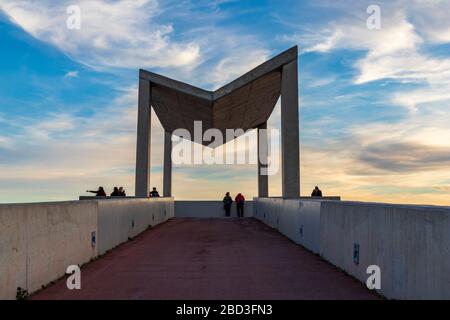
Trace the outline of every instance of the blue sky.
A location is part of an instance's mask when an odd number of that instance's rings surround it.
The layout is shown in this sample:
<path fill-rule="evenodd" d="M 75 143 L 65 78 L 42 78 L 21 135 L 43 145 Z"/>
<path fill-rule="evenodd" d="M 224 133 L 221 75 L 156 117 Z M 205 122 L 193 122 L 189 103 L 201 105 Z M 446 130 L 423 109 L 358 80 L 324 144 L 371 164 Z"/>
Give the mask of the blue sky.
<path fill-rule="evenodd" d="M 450 6 L 448 1 L 341 1 L 159 1 L 155 0 L 89 1 L 40 1 L 0 0 L 0 202 L 14 202 L 74 199 L 101 184 L 108 189 L 122 184 L 130 195 L 134 193 L 134 170 L 138 68 L 144 68 L 208 89 L 217 88 L 274 55 L 294 45 L 300 46 L 299 60 L 302 194 L 308 194 L 315 185 L 320 185 L 326 195 L 341 195 L 344 199 L 409 203 L 450 204 L 450 20 L 447 16 Z M 224 191 L 243 192 L 249 198 L 256 194 L 256 166 L 212 166 L 176 167 L 174 171 L 174 195 L 180 199 L 219 199 Z M 161 189 L 162 129 L 154 116 L 152 184 Z M 381 13 L 381 30 L 369 30 L 366 25 L 367 7 L 372 4 L 380 5 Z M 81 30 L 68 30 L 66 8 L 77 4 L 81 10 Z M 270 177 L 270 193 L 280 195 L 280 177 Z M 279 127 L 279 105 L 269 121 L 272 127 Z"/>

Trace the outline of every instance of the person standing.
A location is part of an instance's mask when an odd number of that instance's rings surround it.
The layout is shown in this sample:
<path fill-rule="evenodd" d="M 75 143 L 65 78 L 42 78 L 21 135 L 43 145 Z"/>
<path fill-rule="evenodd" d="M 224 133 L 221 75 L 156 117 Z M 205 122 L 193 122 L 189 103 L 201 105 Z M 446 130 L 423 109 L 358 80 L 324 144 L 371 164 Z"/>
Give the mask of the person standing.
<path fill-rule="evenodd" d="M 322 197 L 322 192 L 317 185 L 314 190 L 312 192 L 311 196 L 314 197 Z"/>
<path fill-rule="evenodd" d="M 245 200 L 244 196 L 240 193 L 238 193 L 239 194 L 235 197 L 236 207 L 237 209 L 237 213 L 238 217 L 244 217 L 244 208 Z"/>
<path fill-rule="evenodd" d="M 116 187 L 114 187 L 113 190 L 112 194 L 111 192 L 111 197 L 121 196 L 120 195 L 120 193 L 118 188 Z"/>
<path fill-rule="evenodd" d="M 85 191 L 89 193 L 94 193 L 96 197 L 104 197 L 106 196 L 106 192 L 105 192 L 103 187 L 100 186 L 98 189 L 99 190 L 93 191 L 89 190 Z"/>
<path fill-rule="evenodd" d="M 228 217 L 230 216 L 231 206 L 233 201 L 231 197 L 229 192 L 228 191 L 223 199 L 224 206 L 223 206 L 225 210 L 225 216 Z"/>
<path fill-rule="evenodd" d="M 157 187 L 153 187 L 152 191 L 149 193 L 149 197 L 154 198 L 158 198 L 160 197 L 159 193 L 156 188 Z"/>

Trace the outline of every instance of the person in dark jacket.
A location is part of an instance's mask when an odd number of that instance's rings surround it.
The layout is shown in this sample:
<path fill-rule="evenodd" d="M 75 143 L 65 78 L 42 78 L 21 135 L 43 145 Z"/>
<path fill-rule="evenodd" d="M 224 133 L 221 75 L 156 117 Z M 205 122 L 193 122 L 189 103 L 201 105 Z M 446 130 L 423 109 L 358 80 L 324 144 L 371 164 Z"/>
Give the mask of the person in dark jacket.
<path fill-rule="evenodd" d="M 112 194 L 111 192 L 111 197 L 121 196 L 120 195 L 120 193 L 118 188 L 116 187 L 114 187 Z"/>
<path fill-rule="evenodd" d="M 91 193 L 95 193 L 97 197 L 102 197 L 106 196 L 106 194 L 103 187 L 100 186 L 97 191 L 92 191 L 88 190 L 85 192 Z"/>
<path fill-rule="evenodd" d="M 318 188 L 320 187 L 316 186 L 311 195 L 313 197 L 322 197 L 322 191 Z"/>
<path fill-rule="evenodd" d="M 244 215 L 244 208 L 245 200 L 244 196 L 240 193 L 238 193 L 238 194 L 235 198 L 236 205 L 237 211 L 238 218 L 239 217 L 243 217 Z"/>
<path fill-rule="evenodd" d="M 149 195 L 151 198 L 160 197 L 159 193 L 156 188 L 157 187 L 153 187 L 153 189 L 150 193 Z"/>
<path fill-rule="evenodd" d="M 231 206 L 233 201 L 231 197 L 229 192 L 228 191 L 223 199 L 224 206 L 223 206 L 225 210 L 225 216 L 227 217 L 231 216 L 230 215 Z"/>
<path fill-rule="evenodd" d="M 118 191 L 119 191 L 119 196 L 121 196 L 126 197 L 126 193 L 123 187 L 120 187 Z"/>

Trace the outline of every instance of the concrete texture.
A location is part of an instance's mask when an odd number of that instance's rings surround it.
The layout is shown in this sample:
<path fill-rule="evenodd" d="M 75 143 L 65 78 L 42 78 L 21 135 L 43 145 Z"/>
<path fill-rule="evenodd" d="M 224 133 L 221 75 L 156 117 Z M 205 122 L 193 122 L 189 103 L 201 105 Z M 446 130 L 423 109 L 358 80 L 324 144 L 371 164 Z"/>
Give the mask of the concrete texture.
<path fill-rule="evenodd" d="M 299 108 L 298 85 L 298 73 L 297 59 L 283 66 L 282 72 L 281 93 L 281 156 L 282 178 L 282 198 L 296 198 L 300 197 L 300 157 L 299 150 L 300 146 L 299 137 Z"/>
<path fill-rule="evenodd" d="M 0 299 L 14 299 L 18 286 L 31 293 L 65 274 L 66 268 L 70 265 L 83 264 L 145 230 L 150 225 L 154 226 L 174 216 L 173 199 L 167 197 L 159 199 L 111 199 L 45 203 L 0 205 Z M 95 245 L 92 244 L 92 233 L 95 233 Z"/>
<path fill-rule="evenodd" d="M 150 82 L 143 80 L 139 80 L 138 116 L 137 123 L 137 134 L 136 157 L 135 191 L 135 196 L 143 198 L 148 197 L 149 193 L 150 176 L 151 128 L 151 109 Z"/>
<path fill-rule="evenodd" d="M 295 242 L 316 253 L 361 281 L 365 283 L 368 277 L 367 266 L 376 265 L 381 268 L 381 288 L 378 292 L 389 299 L 450 299 L 450 207 L 392 205 L 386 204 L 316 200 L 302 200 L 271 198 L 254 198 L 254 217 L 285 235 Z M 355 263 L 353 257 L 355 243 L 359 246 L 359 264 Z"/>
<path fill-rule="evenodd" d="M 237 137 L 226 133 L 230 130 L 240 129 L 244 132 L 250 129 L 264 128 L 281 94 L 282 184 L 282 198 L 300 198 L 300 190 L 298 84 L 298 48 L 295 46 L 290 49 L 256 67 L 237 79 L 213 92 L 204 90 L 145 70 L 139 70 L 139 89 L 136 170 L 136 197 L 144 197 L 148 195 L 150 174 L 150 106 L 151 104 L 166 133 L 164 148 L 165 159 L 164 168 L 164 196 L 171 196 L 171 165 L 168 158 L 168 151 L 171 147 L 167 135 L 176 134 L 177 128 L 189 131 L 191 140 L 212 148 L 218 147 Z M 265 166 L 258 165 L 258 193 L 260 197 L 268 197 L 268 177 L 261 176 L 260 169 Z M 220 130 L 224 139 L 212 142 L 202 138 L 207 130 L 212 128 Z M 201 122 L 201 132 L 196 132 L 195 122 Z M 258 142 L 258 157 L 260 147 Z"/>
<path fill-rule="evenodd" d="M 251 219 L 175 219 L 144 233 L 133 241 L 125 244 L 98 260 L 92 262 L 81 270 L 82 290 L 68 291 L 64 278 L 54 285 L 38 293 L 31 299 L 229 299 L 378 299 L 375 295 L 358 282 L 342 273 L 316 256 L 306 251 L 278 233 L 268 228 L 261 223 Z"/>
<path fill-rule="evenodd" d="M 97 255 L 97 249 L 91 245 L 91 232 L 97 232 L 97 205 L 95 201 L 75 201 L 71 202 L 0 205 L 0 299 L 14 299 L 18 286 L 31 292 L 65 274 L 67 265 L 80 264 L 87 262 Z"/>
<path fill-rule="evenodd" d="M 174 217 L 174 203 L 173 198 L 153 198 L 151 199 L 144 199 L 124 200 L 114 199 L 98 202 L 98 254 L 100 255 L 144 231 L 151 226 L 153 227 Z"/>
<path fill-rule="evenodd" d="M 266 122 L 270 116 L 281 92 L 282 80 L 282 71 L 285 65 L 297 60 L 298 50 L 296 46 L 285 51 L 251 70 L 237 79 L 213 92 L 206 90 L 141 69 L 139 75 L 140 82 L 147 82 L 151 88 L 151 103 L 165 131 L 172 133 L 175 129 L 185 128 L 190 132 L 192 139 L 194 136 L 194 121 L 202 121 L 202 135 L 207 129 L 214 128 L 221 130 L 225 139 L 228 135 L 224 134 L 226 129 L 253 129 Z M 204 145 L 209 146 L 210 141 L 201 141 Z M 295 93 L 290 90 L 289 96 Z M 295 81 L 289 88 L 297 84 Z M 213 147 L 222 145 L 218 144 Z"/>
<path fill-rule="evenodd" d="M 211 201 L 205 200 L 203 201 L 175 201 L 175 217 L 180 218 L 221 218 L 225 217 L 225 211 L 223 208 L 223 201 Z M 246 201 L 244 207 L 244 217 L 253 217 L 253 201 Z M 237 217 L 236 203 L 233 202 L 230 214 L 232 218 L 233 217 Z"/>
<path fill-rule="evenodd" d="M 263 174 L 266 172 L 261 172 L 267 170 L 268 164 L 268 145 L 267 126 L 267 122 L 266 122 L 258 126 L 258 137 L 257 135 L 258 143 L 258 151 L 257 149 L 258 155 L 258 197 L 262 198 L 263 197 L 269 197 L 268 188 L 268 174 Z"/>
<path fill-rule="evenodd" d="M 366 270 L 368 265 L 378 265 L 381 269 L 381 294 L 388 298 L 397 299 L 450 299 L 450 207 L 445 207 L 392 205 L 371 203 L 345 202 L 323 202 L 321 211 L 320 242 L 320 254 L 327 260 L 364 282 L 367 277 Z M 353 260 L 353 250 L 355 243 L 359 245 L 360 264 L 355 264 Z"/>
<path fill-rule="evenodd" d="M 164 133 L 164 153 L 163 180 L 163 196 L 166 197 L 171 197 L 172 195 L 172 134 L 166 131 Z"/>
<path fill-rule="evenodd" d="M 321 200 L 303 200 L 293 199 L 271 198 L 254 198 L 254 217 L 282 233 L 296 243 L 301 245 L 315 253 L 319 253 L 320 243 L 320 214 Z"/>

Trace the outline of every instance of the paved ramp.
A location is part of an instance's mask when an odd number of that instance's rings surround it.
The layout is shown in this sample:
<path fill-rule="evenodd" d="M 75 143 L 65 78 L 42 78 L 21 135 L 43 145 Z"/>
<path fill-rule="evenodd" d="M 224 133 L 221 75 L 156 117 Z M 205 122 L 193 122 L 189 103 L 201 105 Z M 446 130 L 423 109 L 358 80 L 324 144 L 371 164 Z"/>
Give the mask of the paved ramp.
<path fill-rule="evenodd" d="M 339 271 L 334 267 L 253 218 L 242 219 L 173 219 L 142 234 L 134 240 L 122 245 L 99 259 L 90 263 L 82 269 L 82 290 L 68 291 L 65 278 L 35 295 L 31 299 L 281 299 L 377 299 L 378 297 L 368 290 L 360 283 Z"/>

